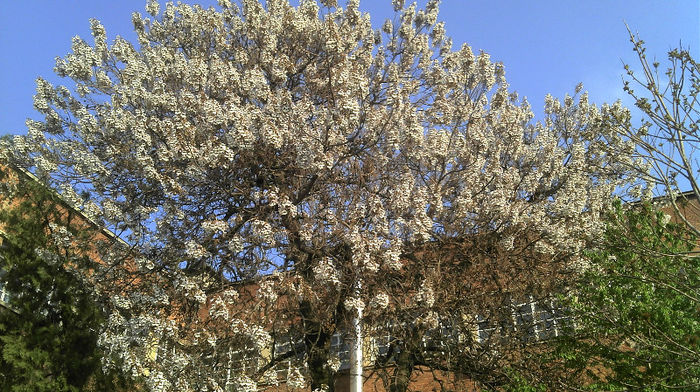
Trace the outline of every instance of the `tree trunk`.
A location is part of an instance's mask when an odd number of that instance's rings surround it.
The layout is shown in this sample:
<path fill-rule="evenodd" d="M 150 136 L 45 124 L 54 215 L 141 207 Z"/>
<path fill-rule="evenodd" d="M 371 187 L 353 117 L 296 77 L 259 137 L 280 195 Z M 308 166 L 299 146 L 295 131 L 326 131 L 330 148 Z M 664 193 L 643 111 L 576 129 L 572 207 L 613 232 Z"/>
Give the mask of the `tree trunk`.
<path fill-rule="evenodd" d="M 312 307 L 309 301 L 303 301 L 300 305 L 300 309 L 304 322 L 304 342 L 307 355 L 307 363 L 309 371 L 311 390 L 326 388 L 330 392 L 334 392 L 334 373 L 327 365 L 330 353 L 331 333 L 324 330 L 311 311 Z"/>
<path fill-rule="evenodd" d="M 403 349 L 396 357 L 396 366 L 389 388 L 389 392 L 405 392 L 407 391 L 414 366 L 413 357 L 409 351 Z"/>

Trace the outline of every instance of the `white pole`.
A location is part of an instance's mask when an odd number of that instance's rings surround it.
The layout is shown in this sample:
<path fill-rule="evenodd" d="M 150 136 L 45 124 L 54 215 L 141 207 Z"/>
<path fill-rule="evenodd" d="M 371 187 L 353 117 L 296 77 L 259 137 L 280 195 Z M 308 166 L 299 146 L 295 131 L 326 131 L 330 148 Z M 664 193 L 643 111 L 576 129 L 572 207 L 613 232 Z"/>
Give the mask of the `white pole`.
<path fill-rule="evenodd" d="M 361 321 L 363 311 L 361 307 L 357 307 L 357 312 L 352 321 L 353 327 L 353 334 L 351 343 L 350 360 L 350 392 L 362 392 L 363 380 L 363 350 Z M 357 281 L 355 293 L 358 299 L 360 298 L 360 283 Z"/>

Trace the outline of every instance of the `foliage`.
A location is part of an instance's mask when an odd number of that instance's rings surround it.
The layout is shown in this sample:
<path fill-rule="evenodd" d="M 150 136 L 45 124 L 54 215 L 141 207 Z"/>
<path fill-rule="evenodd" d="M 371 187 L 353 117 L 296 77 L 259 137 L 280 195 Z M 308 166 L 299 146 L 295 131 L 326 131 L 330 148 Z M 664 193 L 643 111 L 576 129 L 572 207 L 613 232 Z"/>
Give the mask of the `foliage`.
<path fill-rule="evenodd" d="M 668 61 L 665 69 L 655 58 L 650 64 L 643 41 L 630 32 L 630 38 L 634 50 L 638 57 L 641 70 L 635 71 L 634 66 L 624 65 L 629 78 L 624 83 L 624 88 L 635 101 L 635 105 L 643 114 L 643 120 L 638 127 L 622 128 L 624 135 L 638 146 L 636 153 L 645 164 L 640 167 L 640 175 L 649 181 L 651 191 L 656 187 L 661 194 L 668 196 L 676 216 L 697 236 L 700 236 L 700 204 L 687 204 L 688 200 L 700 200 L 700 185 L 697 178 L 700 173 L 700 135 L 698 131 L 700 109 L 698 102 L 700 91 L 700 68 L 697 61 L 687 48 L 680 47 L 669 50 L 667 57 Z"/>
<path fill-rule="evenodd" d="M 618 202 L 609 216 L 604 241 L 600 249 L 589 253 L 591 266 L 579 284 L 571 308 L 576 321 L 574 335 L 561 341 L 561 345 L 555 353 L 569 369 L 570 376 L 581 381 L 583 373 L 590 382 L 589 390 L 638 390 L 651 391 L 696 390 L 700 384 L 700 257 L 685 255 L 696 238 L 681 224 L 668 223 L 668 216 L 647 203 L 624 207 Z"/>
<path fill-rule="evenodd" d="M 45 120 L 28 122 L 28 136 L 15 140 L 10 159 L 32 170 L 60 191 L 65 199 L 117 233 L 130 246 L 100 250 L 106 267 L 98 272 L 103 287 L 124 287 L 109 294 L 109 318 L 100 344 L 117 358 L 126 371 L 144 376 L 153 390 L 200 388 L 253 390 L 256 384 L 276 383 L 281 374 L 290 386 L 332 387 L 337 369 L 332 347 L 332 335 L 344 331 L 356 310 L 365 306 L 365 326 L 370 333 L 411 322 L 414 348 L 447 316 L 464 319 L 476 313 L 480 298 L 489 297 L 489 311 L 528 291 L 543 292 L 556 280 L 537 271 L 569 273 L 580 266 L 573 255 L 601 231 L 600 212 L 615 188 L 626 185 L 630 162 L 616 125 L 625 125 L 630 115 L 618 105 L 597 107 L 588 103 L 586 94 L 564 100 L 546 99 L 547 121 L 532 125 L 529 105 L 508 89 L 503 65 L 492 62 L 486 53 L 474 54 L 467 44 L 455 50 L 438 18 L 438 1 L 429 1 L 423 11 L 395 0 L 396 17 L 377 31 L 353 0 L 340 7 L 333 1 L 303 1 L 295 8 L 285 0 L 222 2 L 219 8 L 169 4 L 161 11 L 157 2 L 147 4 L 148 17 L 134 14 L 137 45 L 120 38 L 109 44 L 102 24 L 92 20 L 93 44 L 76 37 L 72 53 L 57 61 L 56 72 L 71 83 L 66 88 L 38 79 L 35 106 Z M 465 260 L 430 251 L 460 246 L 467 238 L 479 243 Z M 467 374 L 477 377 L 480 354 L 464 361 Z M 409 357 L 401 371 L 410 374 L 419 363 Z M 453 366 L 437 357 L 430 366 Z M 137 270 L 137 281 L 122 274 Z"/>
<path fill-rule="evenodd" d="M 85 225 L 76 225 L 74 214 L 65 209 L 57 195 L 33 180 L 10 178 L 12 171 L 5 167 L 0 172 L 4 190 L 11 188 L 13 201 L 0 209 L 0 226 L 4 232 L 3 246 L 0 250 L 0 268 L 6 289 L 11 295 L 8 308 L 0 309 L 0 391 L 115 391 L 123 380 L 113 374 L 105 375 L 100 366 L 101 354 L 96 345 L 100 327 L 104 319 L 92 293 L 74 273 L 73 269 L 85 267 L 88 261 L 80 244 L 89 239 L 90 230 L 85 230 Z"/>
<path fill-rule="evenodd" d="M 501 390 L 505 392 L 544 392 L 547 390 L 545 384 L 534 384 L 530 382 L 527 378 L 520 374 L 516 371 L 511 369 L 506 369 L 506 373 L 508 374 L 508 382 Z"/>

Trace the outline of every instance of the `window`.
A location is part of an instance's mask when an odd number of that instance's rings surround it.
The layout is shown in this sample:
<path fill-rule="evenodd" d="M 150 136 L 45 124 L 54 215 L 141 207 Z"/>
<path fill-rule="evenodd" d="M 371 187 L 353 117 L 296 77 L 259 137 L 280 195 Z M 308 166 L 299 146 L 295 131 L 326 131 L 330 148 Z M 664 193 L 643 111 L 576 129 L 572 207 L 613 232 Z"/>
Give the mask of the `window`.
<path fill-rule="evenodd" d="M 230 369 L 239 374 L 251 374 L 258 370 L 259 364 L 259 356 L 254 348 L 250 347 L 243 347 L 238 349 L 231 349 L 229 352 Z"/>
<path fill-rule="evenodd" d="M 346 343 L 344 334 L 337 332 L 331 336 L 331 345 L 330 349 L 332 354 L 337 356 L 339 359 L 341 364 L 339 370 L 350 369 L 350 345 Z"/>
<path fill-rule="evenodd" d="M 394 338 L 389 332 L 385 332 L 381 335 L 373 338 L 376 349 L 377 356 L 380 358 L 386 357 L 389 353 L 393 344 L 394 346 L 396 342 L 395 336 Z M 396 345 L 395 350 L 399 349 Z"/>
<path fill-rule="evenodd" d="M 491 322 L 489 318 L 481 315 L 477 315 L 476 319 L 477 323 L 477 334 L 476 338 L 479 343 L 484 343 L 488 341 L 491 337 L 496 329 L 495 324 Z"/>
<path fill-rule="evenodd" d="M 570 324 L 571 320 L 565 309 L 554 300 L 538 302 L 535 309 L 536 311 L 536 323 L 538 338 L 543 340 L 555 337 L 561 336 L 566 325 Z"/>
<path fill-rule="evenodd" d="M 503 338 L 509 336 L 513 330 L 513 313 L 504 311 L 502 312 L 498 312 L 488 315 L 476 315 L 476 334 L 475 338 L 478 343 L 485 344 L 490 343 L 492 339 L 493 339 L 501 343 Z"/>
<path fill-rule="evenodd" d="M 6 272 L 0 265 L 0 304 L 4 304 L 6 305 L 10 303 L 11 296 L 6 286 L 7 282 L 5 278 Z M 0 231 L 0 251 L 8 247 L 8 242 L 5 238 Z M 0 260 L 2 260 L 4 256 L 0 255 Z"/>
<path fill-rule="evenodd" d="M 422 343 L 423 347 L 431 351 L 436 351 L 442 354 L 450 352 L 450 347 L 453 347 L 461 342 L 460 330 L 457 325 L 456 327 L 451 320 L 446 319 L 441 321 L 440 321 L 438 327 L 427 332 L 426 336 L 423 336 Z"/>
<path fill-rule="evenodd" d="M 299 361 L 303 359 L 305 351 L 305 347 L 301 339 L 294 339 L 288 336 L 282 338 L 274 343 L 274 350 L 273 350 L 275 358 L 289 353 L 294 350 L 294 354 L 287 358 L 276 363 L 274 367 L 278 379 L 286 379 L 293 367 L 293 361 Z"/>
<path fill-rule="evenodd" d="M 511 329 L 521 336 L 522 340 L 527 342 L 534 341 L 540 341 L 559 336 L 563 333 L 563 327 L 570 321 L 563 308 L 554 299 L 550 299 L 537 301 L 532 296 L 528 296 L 525 301 L 518 303 L 514 303 L 510 308 L 512 326 L 507 326 L 508 323 L 503 323 L 499 326 L 494 322 L 492 317 L 477 316 L 477 341 L 483 343 L 489 340 L 498 329 L 502 330 L 506 328 Z"/>
<path fill-rule="evenodd" d="M 0 303 L 4 304 L 8 304 L 10 300 L 10 294 L 7 290 L 7 288 L 5 278 L 5 271 L 0 268 Z"/>
<path fill-rule="evenodd" d="M 448 354 L 460 343 L 464 341 L 464 336 L 461 329 L 455 326 L 453 322 L 448 319 L 440 320 L 438 327 L 425 332 L 421 339 L 421 349 L 425 351 L 426 355 L 434 355 L 438 353 L 441 355 Z M 395 326 L 390 322 L 387 327 L 381 330 L 380 334 L 373 337 L 373 360 L 385 361 L 392 362 L 393 359 L 388 357 L 391 354 L 401 353 L 404 342 L 391 332 L 395 330 Z M 411 327 L 401 323 L 401 331 Z"/>
<path fill-rule="evenodd" d="M 552 299 L 536 301 L 530 295 L 525 303 L 515 305 L 515 328 L 521 332 L 524 332 L 524 339 L 529 340 L 545 340 L 562 335 L 564 325 L 568 322 L 568 318 L 565 313 L 564 309 L 558 305 L 556 301 Z"/>

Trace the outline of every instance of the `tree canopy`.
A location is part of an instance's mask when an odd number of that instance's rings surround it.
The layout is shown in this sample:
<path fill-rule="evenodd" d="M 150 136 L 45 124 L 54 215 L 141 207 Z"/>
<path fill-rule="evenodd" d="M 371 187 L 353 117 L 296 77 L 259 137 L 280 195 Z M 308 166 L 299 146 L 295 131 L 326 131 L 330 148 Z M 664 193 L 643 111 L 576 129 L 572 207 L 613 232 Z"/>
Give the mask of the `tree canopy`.
<path fill-rule="evenodd" d="M 700 331 L 698 277 L 700 258 L 686 255 L 697 239 L 684 224 L 669 222 L 669 216 L 647 203 L 624 207 L 618 202 L 609 215 L 605 237 L 598 250 L 588 252 L 592 267 L 579 279 L 574 296 L 567 299 L 576 328 L 560 340 L 556 350 L 544 360 L 550 363 L 550 382 L 554 380 L 552 368 L 564 365 L 559 381 L 567 380 L 569 389 L 579 388 L 581 380 L 588 380 L 588 390 L 635 390 L 654 391 L 695 390 L 700 384 L 700 353 L 698 349 L 698 338 Z"/>
<path fill-rule="evenodd" d="M 284 0 L 221 2 L 217 9 L 149 2 L 146 16 L 133 14 L 137 44 L 118 38 L 109 44 L 103 25 L 91 20 L 93 42 L 75 38 L 72 53 L 57 61 L 56 72 L 70 83 L 64 88 L 38 78 L 35 106 L 45 120 L 28 122 L 28 137 L 17 138 L 8 156 L 59 189 L 64 198 L 120 236 L 128 245 L 101 250 L 105 266 L 97 276 L 125 288 L 111 295 L 108 323 L 100 344 L 129 372 L 143 376 L 153 390 L 233 387 L 246 391 L 260 383 L 274 383 L 282 373 L 290 384 L 332 389 L 337 367 L 330 354 L 334 334 L 347 328 L 348 319 L 359 307 L 367 307 L 367 323 L 393 313 L 396 324 L 410 319 L 422 333 L 441 319 L 444 278 L 469 283 L 462 289 L 474 294 L 490 290 L 493 309 L 514 297 L 543 289 L 549 282 L 533 273 L 539 270 L 573 271 L 582 268 L 577 254 L 589 238 L 601 235 L 601 214 L 613 190 L 626 184 L 632 146 L 621 138 L 619 129 L 630 117 L 620 105 L 596 107 L 583 94 L 560 101 L 546 97 L 546 120 L 533 124 L 529 104 L 508 89 L 504 67 L 465 44 L 455 49 L 438 19 L 438 1 L 429 1 L 424 10 L 395 0 L 396 16 L 376 31 L 355 0 L 338 7 L 334 1 L 303 1 L 296 8 Z M 483 276 L 442 276 L 434 267 L 445 261 L 428 249 L 455 246 L 478 237 L 484 252 L 453 260 L 455 273 L 477 266 Z M 426 272 L 397 289 L 393 279 L 413 269 Z M 119 275 L 129 264 L 139 271 L 137 282 Z M 476 297 L 465 296 L 460 309 L 472 313 Z"/>
<path fill-rule="evenodd" d="M 127 380 L 112 372 L 103 373 L 100 362 L 102 354 L 96 345 L 104 316 L 92 290 L 86 286 L 77 269 L 89 267 L 89 259 L 85 256 L 86 236 L 88 232 L 80 216 L 65 209 L 59 197 L 35 181 L 21 176 L 7 167 L 0 167 L 3 196 L 0 212 L 0 225 L 4 234 L 0 251 L 0 269 L 5 290 L 10 294 L 7 308 L 0 309 L 0 391 L 112 391 L 126 385 Z M 14 201 L 6 205 L 8 195 Z"/>

